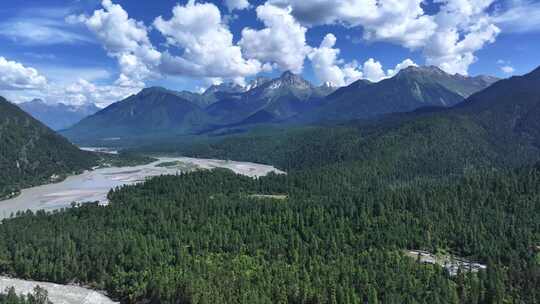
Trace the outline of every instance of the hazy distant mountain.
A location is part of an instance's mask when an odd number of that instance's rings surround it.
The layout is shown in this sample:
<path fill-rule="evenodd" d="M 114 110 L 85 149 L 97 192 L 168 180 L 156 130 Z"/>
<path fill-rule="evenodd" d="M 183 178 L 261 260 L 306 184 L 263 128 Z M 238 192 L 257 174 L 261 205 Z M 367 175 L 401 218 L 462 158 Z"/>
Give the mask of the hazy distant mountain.
<path fill-rule="evenodd" d="M 198 104 L 183 97 L 181 93 L 158 87 L 150 87 L 119 102 L 115 103 L 78 123 L 71 128 L 62 132 L 66 136 L 74 141 L 113 138 L 135 137 L 156 134 L 167 134 L 171 135 L 196 130 L 206 125 L 208 117 Z"/>
<path fill-rule="evenodd" d="M 95 113 L 100 110 L 95 104 L 73 105 L 67 105 L 62 103 L 54 104 L 48 104 L 39 99 L 35 99 L 31 101 L 19 104 L 17 105 L 32 116 L 54 130 L 61 130 L 70 127 L 84 118 Z"/>
<path fill-rule="evenodd" d="M 321 120 L 344 120 L 374 117 L 382 114 L 412 111 L 419 108 L 431 106 L 449 107 L 461 102 L 473 93 L 481 90 L 496 82 L 497 78 L 485 76 L 473 77 L 458 75 L 451 75 L 436 67 L 409 67 L 401 71 L 394 77 L 374 83 L 364 80 L 360 80 L 348 86 L 339 89 L 327 97 L 322 106 L 303 116 L 300 120 L 316 121 Z"/>
<path fill-rule="evenodd" d="M 260 80 L 254 88 L 246 92 L 237 94 L 230 94 L 221 100 L 211 105 L 207 108 L 207 112 L 219 122 L 224 123 L 236 123 L 248 119 L 250 123 L 259 122 L 266 122 L 286 119 L 315 108 L 327 94 L 329 88 L 317 88 L 300 76 L 289 72 L 285 72 L 278 78 L 264 81 Z M 264 118 L 264 121 L 260 120 L 253 117 Z"/>
<path fill-rule="evenodd" d="M 29 115 L 13 104 L 0 97 L 0 140 L 1 144 L 0 153 L 0 198 L 8 193 L 21 188 L 42 183 L 50 180 L 52 175 L 62 175 L 89 168 L 97 163 L 97 158 L 94 154 L 82 151 Z"/>

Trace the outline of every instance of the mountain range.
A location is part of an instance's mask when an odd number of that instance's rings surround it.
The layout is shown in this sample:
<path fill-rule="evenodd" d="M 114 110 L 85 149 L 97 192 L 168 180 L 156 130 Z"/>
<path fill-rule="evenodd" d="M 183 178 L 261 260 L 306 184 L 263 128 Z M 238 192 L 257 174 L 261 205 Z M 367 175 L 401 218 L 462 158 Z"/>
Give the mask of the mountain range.
<path fill-rule="evenodd" d="M 422 67 L 411 66 L 402 70 L 395 76 L 376 83 L 372 83 L 366 80 L 360 80 L 346 87 L 341 88 L 327 97 L 322 105 L 313 111 L 303 115 L 300 120 L 315 121 L 334 121 L 369 118 L 389 113 L 408 112 L 424 107 L 451 107 L 461 102 L 472 94 L 486 88 L 498 80 L 494 77 L 485 76 L 469 77 L 457 74 L 451 75 L 434 66 Z"/>
<path fill-rule="evenodd" d="M 101 109 L 91 103 L 80 105 L 69 105 L 61 103 L 51 104 L 46 103 L 40 99 L 35 99 L 28 102 L 18 104 L 19 107 L 32 116 L 54 130 L 61 130 L 72 126 L 84 118 L 97 112 Z"/>
<path fill-rule="evenodd" d="M 286 120 L 318 106 L 327 95 L 336 89 L 327 85 L 316 87 L 299 76 L 286 71 L 277 79 L 257 78 L 245 87 L 232 84 L 213 85 L 201 94 L 186 91 L 178 92 L 159 87 L 147 88 L 84 119 L 61 133 L 77 143 L 89 140 L 132 137 L 157 136 L 167 136 L 203 132 L 207 130 L 236 125 L 266 123 Z"/>
<path fill-rule="evenodd" d="M 326 86 L 316 87 L 301 77 L 290 72 L 285 72 L 278 78 L 264 82 L 258 86 L 252 88 L 245 92 L 234 94 L 229 94 L 211 105 L 206 109 L 207 113 L 212 116 L 214 120 L 222 124 L 232 124 L 230 123 L 243 124 L 244 122 L 255 123 L 282 121 L 288 119 L 317 107 L 330 92 Z"/>
<path fill-rule="evenodd" d="M 450 107 L 462 101 L 470 95 L 487 87 L 499 79 L 486 76 L 470 77 L 459 75 L 450 75 L 435 67 L 410 67 L 401 71 L 394 77 L 375 83 L 364 80 L 359 80 L 346 87 L 336 88 L 329 84 L 316 87 L 302 77 L 286 71 L 276 79 L 258 78 L 246 86 L 227 83 L 212 86 L 201 94 L 186 91 L 178 92 L 157 87 L 147 88 L 88 117 L 62 133 L 74 142 L 84 142 L 115 138 L 137 138 L 151 136 L 171 136 L 202 133 L 241 127 L 243 128 L 266 123 L 311 124 L 326 121 L 338 121 L 369 118 L 389 113 L 405 112 L 428 106 Z"/>

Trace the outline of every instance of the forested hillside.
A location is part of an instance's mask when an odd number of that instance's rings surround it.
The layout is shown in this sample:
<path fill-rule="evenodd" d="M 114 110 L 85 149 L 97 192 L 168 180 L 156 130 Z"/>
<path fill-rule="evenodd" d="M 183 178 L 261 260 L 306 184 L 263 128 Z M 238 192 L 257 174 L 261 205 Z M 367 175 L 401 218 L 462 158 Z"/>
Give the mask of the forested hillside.
<path fill-rule="evenodd" d="M 90 168 L 97 164 L 98 158 L 95 154 L 82 151 L 24 112 L 0 96 L 0 199 L 22 188 L 60 179 L 64 175 Z"/>
<path fill-rule="evenodd" d="M 460 175 L 467 169 L 490 167 L 517 167 L 533 163 L 540 155 L 535 147 L 521 142 L 516 136 L 510 143 L 503 138 L 495 135 L 488 129 L 466 116 L 443 113 L 430 115 L 415 115 L 413 119 L 394 117 L 390 123 L 381 122 L 370 124 L 360 122 L 328 127 L 315 127 L 253 133 L 228 137 L 222 141 L 202 142 L 189 146 L 184 145 L 163 147 L 170 151 L 176 149 L 187 155 L 250 161 L 273 164 L 287 171 L 322 166 L 345 161 L 357 161 L 365 165 L 376 164 L 388 174 L 404 178 L 421 175 L 436 176 Z"/>
<path fill-rule="evenodd" d="M 348 163 L 327 168 L 253 180 L 221 170 L 155 178 L 143 185 L 125 187 L 110 193 L 111 207 L 87 206 L 52 215 L 24 215 L 0 224 L 1 270 L 21 277 L 60 282 L 80 282 L 104 289 L 125 303 L 497 303 L 537 303 L 540 298 L 540 254 L 533 249 L 540 244 L 540 172 L 532 169 L 470 172 L 456 181 L 434 179 L 387 183 L 378 178 L 378 167 L 364 168 Z M 487 270 L 468 275 L 464 269 L 457 277 L 450 277 L 442 267 L 421 264 L 403 254 L 403 249 L 423 249 L 438 253 L 450 252 L 487 264 Z M 251 194 L 286 194 L 288 199 L 259 198 Z"/>

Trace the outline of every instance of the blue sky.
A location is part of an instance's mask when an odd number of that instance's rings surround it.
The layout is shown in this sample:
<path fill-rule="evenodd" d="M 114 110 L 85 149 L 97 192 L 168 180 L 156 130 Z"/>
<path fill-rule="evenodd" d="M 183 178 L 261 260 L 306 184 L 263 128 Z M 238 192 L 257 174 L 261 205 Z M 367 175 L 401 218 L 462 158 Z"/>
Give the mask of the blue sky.
<path fill-rule="evenodd" d="M 214 82 L 231 81 L 243 84 L 260 75 L 275 76 L 286 70 L 292 70 L 315 83 L 330 82 L 340 87 L 361 78 L 377 81 L 392 76 L 400 69 L 410 65 L 437 65 L 448 72 L 473 75 L 486 74 L 502 77 L 526 73 L 540 64 L 540 0 L 250 0 L 169 1 L 97 0 L 65 1 L 55 0 L 26 0 L 3 3 L 0 7 L 0 93 L 16 103 L 38 97 L 50 102 L 81 103 L 92 102 L 105 105 L 134 93 L 146 86 L 159 85 L 178 90 L 202 90 Z"/>

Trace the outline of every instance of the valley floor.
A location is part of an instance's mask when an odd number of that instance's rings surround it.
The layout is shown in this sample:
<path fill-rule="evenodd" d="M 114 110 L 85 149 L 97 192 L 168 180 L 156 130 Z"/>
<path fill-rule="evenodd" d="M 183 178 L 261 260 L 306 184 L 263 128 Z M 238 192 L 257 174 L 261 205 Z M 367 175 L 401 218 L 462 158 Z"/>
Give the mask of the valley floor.
<path fill-rule="evenodd" d="M 9 217 L 19 211 L 31 210 L 35 211 L 40 210 L 51 211 L 69 207 L 74 203 L 95 202 L 106 205 L 108 192 L 115 187 L 141 182 L 150 177 L 162 175 L 173 175 L 197 169 L 204 169 L 225 168 L 242 175 L 253 177 L 264 176 L 271 172 L 284 173 L 271 166 L 252 163 L 209 159 L 202 159 L 182 157 L 161 157 L 156 161 L 150 164 L 131 167 L 115 167 L 103 168 L 85 172 L 79 175 L 71 176 L 59 183 L 43 185 L 22 190 L 21 194 L 16 197 L 0 202 L 0 219 Z"/>

